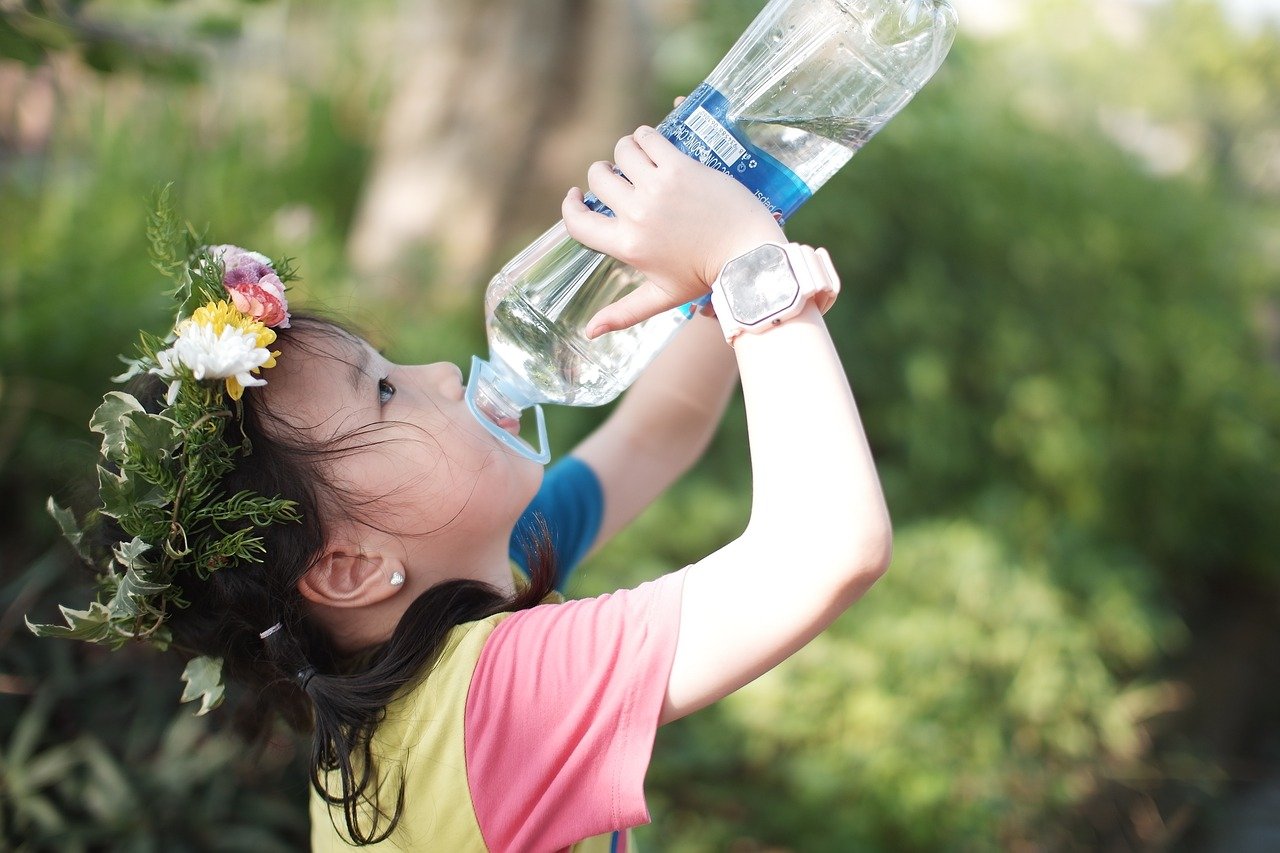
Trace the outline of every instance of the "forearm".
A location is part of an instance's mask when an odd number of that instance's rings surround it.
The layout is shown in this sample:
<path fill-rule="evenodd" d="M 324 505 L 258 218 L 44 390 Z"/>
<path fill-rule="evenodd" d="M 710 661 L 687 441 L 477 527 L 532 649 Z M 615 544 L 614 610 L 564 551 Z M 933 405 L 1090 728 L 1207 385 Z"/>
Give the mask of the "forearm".
<path fill-rule="evenodd" d="M 817 308 L 811 305 L 802 315 L 764 333 L 740 335 L 735 348 L 746 404 L 753 478 L 751 518 L 742 535 L 692 566 L 684 581 L 679 639 L 662 714 L 665 723 L 717 700 L 781 662 L 822 631 L 866 591 L 889 564 L 892 532 L 879 483 L 848 382 Z"/>
<path fill-rule="evenodd" d="M 869 447 L 843 367 L 818 310 L 811 305 L 801 317 L 760 335 L 745 334 L 738 337 L 735 352 L 742 380 L 747 413 L 753 481 L 751 518 L 743 538 L 766 550 L 777 543 L 799 564 L 808 563 L 817 571 L 850 572 L 856 575 L 877 574 L 888 563 L 891 526 Z"/>
<path fill-rule="evenodd" d="M 715 319 L 699 316 L 689 322 L 629 390 L 606 421 L 573 450 L 573 455 L 589 465 L 599 478 L 604 494 L 604 514 L 593 552 L 632 521 L 699 458 L 714 433 L 737 381 L 735 359 Z"/>
<path fill-rule="evenodd" d="M 611 418 L 627 431 L 640 451 L 662 454 L 671 460 L 678 474 L 699 458 L 714 435 L 737 383 L 738 373 L 733 350 L 726 344 L 718 323 L 714 318 L 698 315 L 688 322 L 626 393 Z"/>

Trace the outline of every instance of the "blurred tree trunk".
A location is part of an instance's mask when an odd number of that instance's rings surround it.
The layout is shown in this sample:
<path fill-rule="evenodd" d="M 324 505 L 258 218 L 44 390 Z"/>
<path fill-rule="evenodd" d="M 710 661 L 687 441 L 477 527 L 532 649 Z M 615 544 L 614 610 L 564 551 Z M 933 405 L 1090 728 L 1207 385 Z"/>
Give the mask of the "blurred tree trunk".
<path fill-rule="evenodd" d="M 590 161 L 611 157 L 615 138 L 652 116 L 645 115 L 652 39 L 644 0 L 408 0 L 402 8 L 403 37 L 397 54 L 405 57 L 388 106 L 347 248 L 354 268 L 371 282 L 393 282 L 410 269 L 421 270 L 412 260 L 432 251 L 432 272 L 443 290 L 464 293 L 488 278 L 517 246 L 511 242 L 559 219 L 558 202 L 569 185 L 582 185 Z"/>

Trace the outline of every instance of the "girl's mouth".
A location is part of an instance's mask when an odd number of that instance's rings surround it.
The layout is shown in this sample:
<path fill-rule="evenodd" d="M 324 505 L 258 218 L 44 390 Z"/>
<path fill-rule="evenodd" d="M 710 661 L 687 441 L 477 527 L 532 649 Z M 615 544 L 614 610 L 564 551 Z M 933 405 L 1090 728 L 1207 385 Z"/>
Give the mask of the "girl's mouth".
<path fill-rule="evenodd" d="M 514 415 L 502 412 L 493 400 L 481 397 L 477 402 L 477 408 L 487 420 L 501 429 L 516 437 L 520 437 L 520 421 L 518 412 Z"/>
<path fill-rule="evenodd" d="M 500 427 L 514 436 L 519 437 L 520 433 L 520 426 L 519 419 L 514 417 L 504 416 L 495 419 L 495 423 Z"/>
<path fill-rule="evenodd" d="M 515 453 L 540 464 L 545 464 L 550 460 L 544 415 L 540 405 L 530 404 L 517 391 L 512 397 L 500 383 L 501 378 L 486 361 L 473 355 L 471 374 L 463 397 L 472 415 L 490 435 Z M 534 413 L 537 448 L 522 436 L 521 423 L 523 407 Z"/>

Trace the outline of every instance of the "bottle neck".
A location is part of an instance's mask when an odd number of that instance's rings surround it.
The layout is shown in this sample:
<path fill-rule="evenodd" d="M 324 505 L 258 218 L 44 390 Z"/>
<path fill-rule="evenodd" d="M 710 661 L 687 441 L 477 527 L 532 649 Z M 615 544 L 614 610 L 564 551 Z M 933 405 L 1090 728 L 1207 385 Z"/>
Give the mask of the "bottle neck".
<path fill-rule="evenodd" d="M 464 398 L 473 417 L 503 444 L 525 457 L 543 464 L 549 461 L 550 455 L 546 433 L 545 420 L 541 406 L 534 402 L 536 396 L 526 383 L 519 381 L 501 361 L 495 358 L 492 363 L 474 356 Z M 521 437 L 521 412 L 532 407 L 535 416 L 537 448 Z"/>

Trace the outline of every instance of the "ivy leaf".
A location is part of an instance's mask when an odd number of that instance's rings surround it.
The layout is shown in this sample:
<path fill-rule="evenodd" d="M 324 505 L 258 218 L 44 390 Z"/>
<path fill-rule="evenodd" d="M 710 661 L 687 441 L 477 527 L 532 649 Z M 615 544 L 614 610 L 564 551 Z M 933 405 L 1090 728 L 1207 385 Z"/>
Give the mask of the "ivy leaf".
<path fill-rule="evenodd" d="M 58 605 L 68 625 L 34 624 L 24 618 L 28 627 L 37 637 L 54 637 L 83 640 L 89 642 L 100 642 L 111 636 L 110 614 L 106 607 L 98 602 L 92 602 L 87 611 L 78 611 Z"/>
<path fill-rule="evenodd" d="M 218 657 L 199 656 L 190 660 L 181 676 L 186 685 L 181 696 L 181 702 L 186 702 L 201 699 L 201 708 L 196 712 L 197 716 L 202 715 L 215 708 L 223 701 L 225 689 L 221 676 L 222 658 Z"/>
<path fill-rule="evenodd" d="M 98 465 L 99 493 L 103 505 L 100 511 L 104 514 L 117 519 L 128 513 L 132 506 L 132 499 L 135 486 L 124 472 L 116 474 Z"/>
<path fill-rule="evenodd" d="M 153 547 L 149 544 L 136 536 L 128 542 L 122 542 L 115 545 L 113 551 L 116 561 L 123 567 L 127 569 L 140 568 L 144 569 L 152 567 L 150 563 L 142 559 L 142 555 Z"/>
<path fill-rule="evenodd" d="M 95 411 L 90 421 L 90 430 L 103 434 L 102 453 L 104 457 L 113 461 L 120 462 L 124 459 L 126 446 L 125 442 L 128 426 L 127 416 L 132 412 L 144 412 L 143 408 L 136 398 L 123 392 L 113 391 L 104 395 L 103 402 Z"/>
<path fill-rule="evenodd" d="M 98 465 L 99 495 L 103 505 L 99 511 L 113 518 L 119 519 L 141 505 L 163 506 L 168 500 L 163 490 L 157 485 L 141 481 L 144 488 L 140 488 L 139 479 L 132 477 L 126 472 L 114 473 Z"/>
<path fill-rule="evenodd" d="M 147 604 L 146 599 L 169 588 L 169 584 L 152 582 L 147 572 L 155 567 L 141 556 L 153 547 L 136 536 L 130 542 L 118 544 L 114 549 L 115 560 L 127 569 L 118 583 L 107 608 L 114 618 L 132 617 L 143 611 L 155 611 Z"/>
<path fill-rule="evenodd" d="M 82 559 L 88 562 L 92 562 L 92 558 L 87 544 L 84 540 L 84 533 L 80 528 L 74 515 L 70 510 L 58 505 L 51 496 L 46 502 L 46 510 L 58 525 L 63 535 Z"/>
<path fill-rule="evenodd" d="M 168 457 L 178 444 L 179 423 L 169 418 L 144 412 L 126 414 L 122 419 L 125 425 L 126 434 L 143 456 Z"/>

